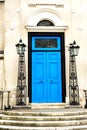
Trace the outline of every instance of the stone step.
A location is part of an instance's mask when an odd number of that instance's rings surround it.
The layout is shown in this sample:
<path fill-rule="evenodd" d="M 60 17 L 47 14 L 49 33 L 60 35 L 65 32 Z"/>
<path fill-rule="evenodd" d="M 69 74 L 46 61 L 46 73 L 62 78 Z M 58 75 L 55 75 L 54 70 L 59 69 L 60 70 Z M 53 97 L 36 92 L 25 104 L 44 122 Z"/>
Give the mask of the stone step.
<path fill-rule="evenodd" d="M 57 115 L 53 116 L 37 116 L 39 117 L 35 116 L 12 116 L 4 115 L 0 114 L 0 120 L 10 120 L 23 121 L 64 121 L 77 120 L 87 120 L 87 115 L 80 115 L 66 116 L 55 116 Z"/>
<path fill-rule="evenodd" d="M 11 116 L 9 115 L 14 116 L 66 116 L 81 115 L 87 115 L 87 110 L 85 109 L 60 109 L 62 110 L 58 109 L 54 109 L 48 110 L 50 109 L 45 110 L 47 109 L 43 110 L 45 109 L 42 110 L 38 109 L 39 110 L 34 110 L 34 111 L 30 109 L 26 109 L 28 110 L 22 110 L 18 111 L 20 110 L 16 111 L 18 110 L 14 111 L 4 111 L 0 112 L 0 113 L 4 115 L 8 115 Z"/>
<path fill-rule="evenodd" d="M 24 126 L 31 127 L 29 126 L 34 127 L 60 127 L 67 126 L 65 127 L 70 126 L 80 125 L 78 126 L 83 125 L 87 125 L 87 120 L 79 120 L 65 121 L 23 121 L 9 120 L 0 120 L 0 125 L 4 125 L 17 126 L 21 126 L 26 127 Z"/>
<path fill-rule="evenodd" d="M 74 130 L 75 127 L 77 128 L 75 130 L 83 130 L 83 129 L 87 130 L 87 109 L 73 108 L 75 109 L 72 108 L 68 109 L 25 109 L 5 111 L 0 111 L 0 129 L 3 130 L 7 128 L 7 130 L 17 130 L 15 129 L 24 130 L 35 130 L 33 129 L 38 128 L 37 130 L 52 130 L 50 129 L 55 130 L 53 129 L 58 130 Z M 82 129 L 79 128 L 83 127 L 82 128 Z"/>
<path fill-rule="evenodd" d="M 23 127 L 19 126 L 21 127 L 17 126 L 12 126 L 6 125 L 2 126 L 4 125 L 0 125 L 0 130 L 87 130 L 87 125 L 74 126 L 60 127 Z"/>

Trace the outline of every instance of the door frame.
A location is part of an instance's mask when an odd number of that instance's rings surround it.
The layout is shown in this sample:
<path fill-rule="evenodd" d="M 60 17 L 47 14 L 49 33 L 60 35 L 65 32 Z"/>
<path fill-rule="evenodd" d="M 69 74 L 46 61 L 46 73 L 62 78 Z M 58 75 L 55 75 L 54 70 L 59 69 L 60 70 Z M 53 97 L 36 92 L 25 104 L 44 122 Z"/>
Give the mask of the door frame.
<path fill-rule="evenodd" d="M 32 75 L 32 56 L 31 58 L 32 54 L 31 56 L 32 50 L 32 36 L 60 36 L 61 40 L 61 64 L 62 78 L 62 102 L 65 102 L 66 92 L 66 84 L 65 69 L 65 46 L 64 35 L 65 37 L 64 32 L 28 32 L 28 94 L 30 104 L 32 101 L 31 97 L 32 99 L 32 81 L 31 77 L 32 79 L 31 73 Z"/>

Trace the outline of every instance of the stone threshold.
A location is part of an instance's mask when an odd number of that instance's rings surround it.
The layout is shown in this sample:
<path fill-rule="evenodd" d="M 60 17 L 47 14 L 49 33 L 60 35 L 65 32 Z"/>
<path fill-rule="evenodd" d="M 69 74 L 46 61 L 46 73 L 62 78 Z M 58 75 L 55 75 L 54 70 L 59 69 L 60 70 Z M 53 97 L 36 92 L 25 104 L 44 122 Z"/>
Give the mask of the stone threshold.
<path fill-rule="evenodd" d="M 22 105 L 18 106 L 17 104 L 17 106 L 13 106 L 12 109 L 22 109 L 20 108 L 25 109 L 49 109 L 56 108 L 54 109 L 61 108 L 65 108 L 66 104 L 67 103 L 31 103 L 27 105 Z"/>

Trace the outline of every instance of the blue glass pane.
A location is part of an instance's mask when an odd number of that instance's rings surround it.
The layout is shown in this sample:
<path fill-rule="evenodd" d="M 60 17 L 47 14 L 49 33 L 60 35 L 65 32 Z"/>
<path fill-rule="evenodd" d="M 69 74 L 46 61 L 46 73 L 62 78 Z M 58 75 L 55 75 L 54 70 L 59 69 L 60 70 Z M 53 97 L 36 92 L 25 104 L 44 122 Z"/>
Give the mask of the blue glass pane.
<path fill-rule="evenodd" d="M 44 37 L 32 37 L 32 50 L 61 50 L 60 45 L 60 37 L 52 37 L 54 36 L 50 37 L 46 37 L 42 36 Z"/>

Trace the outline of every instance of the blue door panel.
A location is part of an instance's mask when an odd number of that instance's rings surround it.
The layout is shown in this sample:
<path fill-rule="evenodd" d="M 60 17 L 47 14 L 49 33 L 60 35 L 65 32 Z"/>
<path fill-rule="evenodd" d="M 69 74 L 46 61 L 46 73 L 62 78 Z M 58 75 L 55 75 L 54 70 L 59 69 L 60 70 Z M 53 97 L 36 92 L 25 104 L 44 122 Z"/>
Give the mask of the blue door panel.
<path fill-rule="evenodd" d="M 40 102 L 38 103 L 42 102 L 46 102 L 45 97 L 45 93 L 44 86 L 45 88 L 44 83 L 36 82 L 33 84 L 34 86 L 32 90 L 32 95 L 33 93 L 32 98 L 32 102 L 35 103 Z"/>
<path fill-rule="evenodd" d="M 47 74 L 47 79 L 48 83 L 47 81 L 48 91 L 48 102 L 62 102 L 62 86 L 61 71 L 61 56 L 60 52 L 47 52 L 47 71 L 48 69 Z"/>
<path fill-rule="evenodd" d="M 48 102 L 51 103 L 56 103 L 61 102 L 60 98 L 58 94 L 58 86 L 57 82 L 51 82 L 48 87 L 48 93 L 49 91 L 48 96 Z M 61 96 L 61 95 L 60 94 L 60 96 Z"/>
<path fill-rule="evenodd" d="M 46 102 L 46 95 L 45 90 L 46 92 L 45 88 L 46 90 L 46 79 L 45 74 L 46 66 L 45 61 L 46 63 L 46 53 L 44 52 L 45 53 L 41 52 L 32 52 L 32 102 Z"/>

